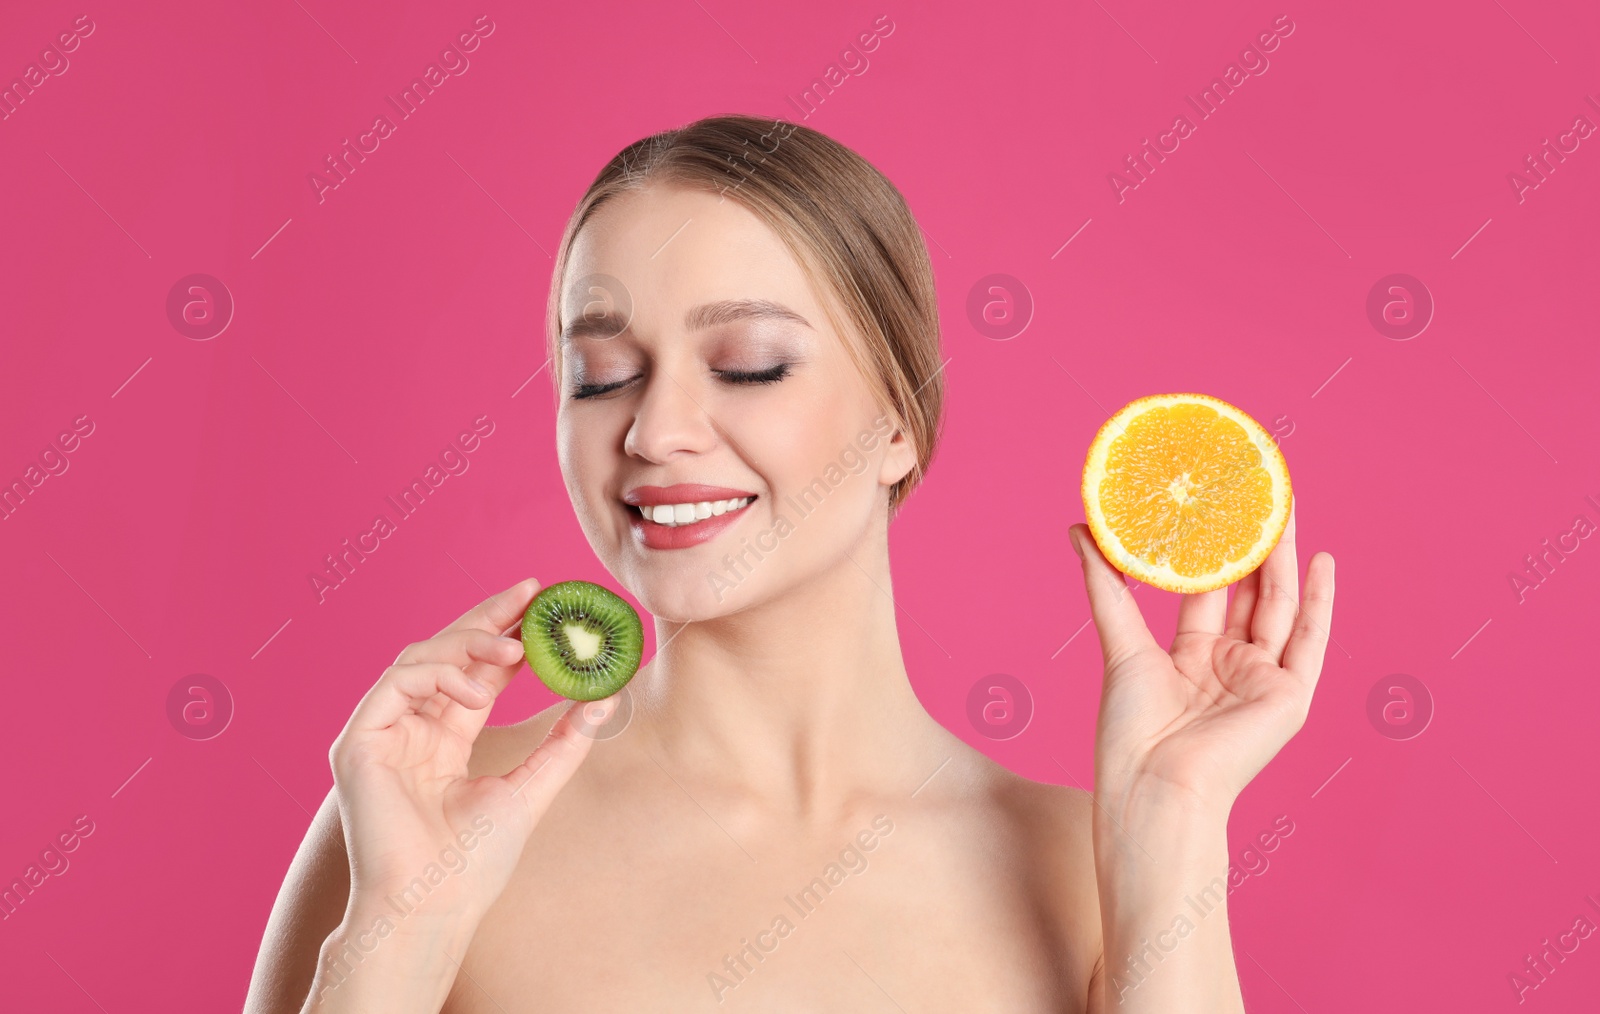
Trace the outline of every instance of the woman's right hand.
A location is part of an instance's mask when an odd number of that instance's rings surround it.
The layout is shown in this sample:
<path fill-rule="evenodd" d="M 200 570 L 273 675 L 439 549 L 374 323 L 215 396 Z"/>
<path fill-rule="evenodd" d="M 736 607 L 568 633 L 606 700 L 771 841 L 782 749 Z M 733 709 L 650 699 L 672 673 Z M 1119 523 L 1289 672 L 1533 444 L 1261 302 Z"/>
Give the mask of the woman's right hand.
<path fill-rule="evenodd" d="M 504 775 L 468 776 L 468 760 L 494 700 L 522 666 L 525 655 L 520 640 L 512 635 L 539 585 L 529 578 L 479 604 L 432 638 L 407 646 L 358 705 L 329 752 L 351 871 L 349 917 L 369 921 L 385 915 L 392 924 L 473 929 L 507 884 L 533 828 L 590 750 L 593 728 L 610 717 L 616 698 L 569 707 L 538 748 L 520 765 Z M 588 709 L 574 717 L 572 707 Z"/>

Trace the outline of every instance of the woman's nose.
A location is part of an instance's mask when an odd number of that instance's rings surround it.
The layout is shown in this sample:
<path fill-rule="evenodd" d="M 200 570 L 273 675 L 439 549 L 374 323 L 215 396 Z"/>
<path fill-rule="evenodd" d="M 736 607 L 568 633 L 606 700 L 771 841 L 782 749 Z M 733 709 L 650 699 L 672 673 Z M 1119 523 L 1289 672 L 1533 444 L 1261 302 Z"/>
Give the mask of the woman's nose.
<path fill-rule="evenodd" d="M 645 380 L 645 388 L 634 420 L 626 436 L 624 449 L 627 453 L 657 462 L 665 462 L 678 453 L 702 453 L 714 447 L 720 438 L 716 427 L 702 401 L 703 396 L 690 391 L 691 380 L 677 377 L 667 370 L 657 367 Z"/>

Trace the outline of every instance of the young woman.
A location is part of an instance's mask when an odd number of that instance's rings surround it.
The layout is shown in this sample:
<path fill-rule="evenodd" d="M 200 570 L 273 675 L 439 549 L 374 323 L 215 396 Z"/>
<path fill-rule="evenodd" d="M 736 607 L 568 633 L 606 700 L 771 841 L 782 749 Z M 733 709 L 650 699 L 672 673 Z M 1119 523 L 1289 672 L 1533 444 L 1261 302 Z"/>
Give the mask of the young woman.
<path fill-rule="evenodd" d="M 1184 597 L 1170 651 L 1154 642 L 1126 585 L 1081 524 L 1070 527 L 1106 662 L 1092 793 L 1019 778 L 941 727 L 917 702 L 898 643 L 886 528 L 935 452 L 943 388 L 933 272 L 918 228 L 897 189 L 854 152 L 804 126 L 722 115 L 635 142 L 610 161 L 577 205 L 556 257 L 548 323 L 561 471 L 583 532 L 610 574 L 653 615 L 658 650 L 623 692 L 601 703 L 555 707 L 514 726 L 486 727 L 493 700 L 524 667 L 516 624 L 540 584 L 530 578 L 483 602 L 432 638 L 407 646 L 361 701 L 329 753 L 335 780 L 293 863 L 268 923 L 245 1010 L 267 1012 L 895 1011 L 1242 1011 L 1226 913 L 1227 815 L 1238 792 L 1303 724 L 1320 670 L 1333 607 L 1333 559 L 1316 554 L 1300 602 L 1293 520 L 1268 560 L 1234 589 Z M 656 511 L 661 504 L 703 504 L 713 510 Z"/>

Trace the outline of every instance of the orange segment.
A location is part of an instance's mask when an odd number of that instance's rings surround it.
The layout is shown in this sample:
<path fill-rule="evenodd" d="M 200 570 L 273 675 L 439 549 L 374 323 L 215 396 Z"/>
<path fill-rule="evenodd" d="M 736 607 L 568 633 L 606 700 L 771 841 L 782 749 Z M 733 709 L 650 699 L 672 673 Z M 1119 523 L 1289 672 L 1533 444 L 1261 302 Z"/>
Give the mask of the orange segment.
<path fill-rule="evenodd" d="M 1089 448 L 1081 486 L 1089 527 L 1107 560 L 1130 577 L 1173 592 L 1196 593 L 1226 586 L 1251 572 L 1261 564 L 1284 532 L 1292 499 L 1289 471 L 1276 442 L 1253 418 L 1231 404 L 1203 394 L 1183 393 L 1143 397 L 1124 407 L 1102 426 Z"/>

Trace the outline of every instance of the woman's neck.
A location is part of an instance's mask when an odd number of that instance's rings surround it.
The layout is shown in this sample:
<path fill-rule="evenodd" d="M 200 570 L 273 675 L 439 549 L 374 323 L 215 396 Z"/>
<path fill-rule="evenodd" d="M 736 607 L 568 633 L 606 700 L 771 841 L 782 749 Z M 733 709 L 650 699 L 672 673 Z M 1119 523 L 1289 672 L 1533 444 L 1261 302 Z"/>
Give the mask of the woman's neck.
<path fill-rule="evenodd" d="M 656 621 L 658 651 L 631 686 L 642 735 L 676 776 L 728 783 L 796 816 L 835 810 L 860 793 L 914 789 L 944 733 L 924 711 L 909 684 L 899 644 L 886 538 L 862 545 L 831 570 L 782 597 L 712 621 Z"/>

